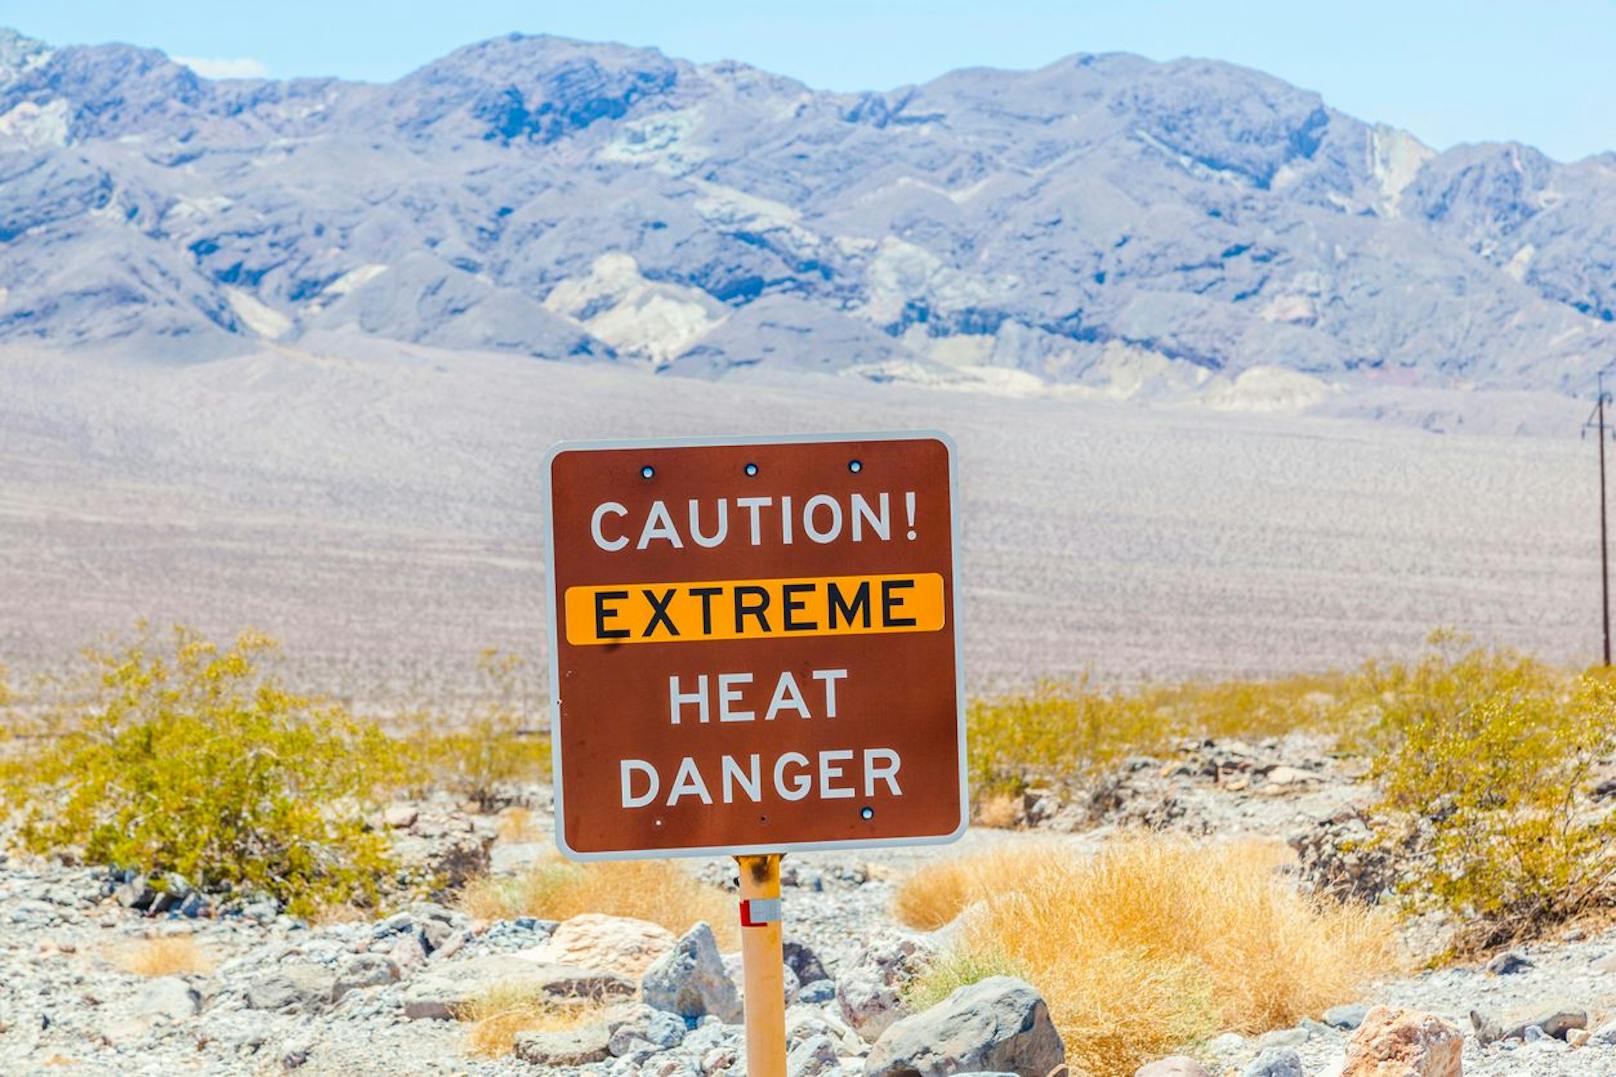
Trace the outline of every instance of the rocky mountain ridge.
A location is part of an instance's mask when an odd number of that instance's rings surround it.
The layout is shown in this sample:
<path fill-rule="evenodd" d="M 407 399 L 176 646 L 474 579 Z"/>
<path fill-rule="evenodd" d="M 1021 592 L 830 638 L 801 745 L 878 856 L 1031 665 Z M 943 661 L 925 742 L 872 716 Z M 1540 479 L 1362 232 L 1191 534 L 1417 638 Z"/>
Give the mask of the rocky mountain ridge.
<path fill-rule="evenodd" d="M 1079 54 L 1032 72 L 967 69 L 893 92 L 826 93 L 739 63 L 695 64 L 643 49 L 518 34 L 467 46 L 387 86 L 322 79 L 208 81 L 156 51 L 121 45 L 55 48 L 0 30 L 0 341 L 109 348 L 145 358 L 193 361 L 264 346 L 368 337 L 569 361 L 630 364 L 711 378 L 753 366 L 1030 391 L 1054 383 L 1114 395 L 1207 394 L 1229 406 L 1305 406 L 1339 386 L 1390 385 L 1581 391 L 1616 343 L 1616 153 L 1562 165 L 1522 145 L 1465 145 L 1437 154 L 1406 132 L 1360 122 L 1285 82 L 1225 63 Z"/>

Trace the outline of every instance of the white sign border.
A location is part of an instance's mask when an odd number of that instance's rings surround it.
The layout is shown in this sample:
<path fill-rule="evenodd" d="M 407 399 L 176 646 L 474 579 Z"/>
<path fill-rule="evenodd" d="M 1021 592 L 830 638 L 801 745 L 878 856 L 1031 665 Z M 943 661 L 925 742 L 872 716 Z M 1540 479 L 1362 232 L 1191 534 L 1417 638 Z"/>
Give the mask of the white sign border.
<path fill-rule="evenodd" d="M 542 494 L 545 584 L 549 636 L 550 724 L 555 845 L 565 857 L 578 862 L 749 855 L 949 844 L 959 840 L 968 829 L 970 818 L 966 733 L 966 706 L 958 613 L 960 506 L 956 444 L 951 436 L 936 428 L 885 432 L 770 435 L 734 435 L 559 441 L 550 447 L 543 460 Z M 558 617 L 554 553 L 554 525 L 551 490 L 553 461 L 564 452 L 667 448 L 895 441 L 936 440 L 946 448 L 950 499 L 950 546 L 952 574 L 947 612 L 953 632 L 960 823 L 948 834 L 876 839 L 847 839 L 813 842 L 785 842 L 736 846 L 684 847 L 596 852 L 574 851 L 566 842 L 560 716 L 560 690 Z"/>

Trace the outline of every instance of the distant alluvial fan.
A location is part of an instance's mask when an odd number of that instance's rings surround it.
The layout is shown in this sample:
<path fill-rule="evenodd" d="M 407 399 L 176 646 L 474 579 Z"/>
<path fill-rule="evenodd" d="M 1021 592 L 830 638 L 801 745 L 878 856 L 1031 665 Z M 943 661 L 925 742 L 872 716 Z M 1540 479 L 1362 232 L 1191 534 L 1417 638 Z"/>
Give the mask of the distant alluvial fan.
<path fill-rule="evenodd" d="M 1113 395 L 1199 393 L 1214 401 L 1305 399 L 1330 385 L 1375 383 L 1564 390 L 1580 388 L 1616 343 L 1616 155 L 1562 165 L 1523 145 L 1470 145 L 1437 154 L 1406 132 L 1346 117 L 1310 93 L 1254 71 L 1202 59 L 1157 63 L 1126 54 L 1076 55 L 1031 72 L 970 69 L 888 92 L 828 93 L 734 62 L 698 65 L 649 50 L 519 34 L 467 46 L 387 86 L 328 79 L 208 80 L 157 52 L 120 45 L 57 48 L 0 30 L 0 340 L 108 349 L 173 361 L 202 360 L 279 343 L 327 348 L 355 336 L 717 377 L 751 367 L 1011 389 L 1067 384 Z"/>

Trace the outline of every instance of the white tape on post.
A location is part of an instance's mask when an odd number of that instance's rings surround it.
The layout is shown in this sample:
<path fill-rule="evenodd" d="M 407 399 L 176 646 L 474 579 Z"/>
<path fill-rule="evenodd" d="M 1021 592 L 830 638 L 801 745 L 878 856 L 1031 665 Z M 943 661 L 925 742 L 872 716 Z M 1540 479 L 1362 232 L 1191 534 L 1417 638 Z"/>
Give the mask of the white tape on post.
<path fill-rule="evenodd" d="M 743 899 L 740 903 L 740 918 L 742 927 L 756 927 L 782 921 L 781 898 L 770 899 Z"/>

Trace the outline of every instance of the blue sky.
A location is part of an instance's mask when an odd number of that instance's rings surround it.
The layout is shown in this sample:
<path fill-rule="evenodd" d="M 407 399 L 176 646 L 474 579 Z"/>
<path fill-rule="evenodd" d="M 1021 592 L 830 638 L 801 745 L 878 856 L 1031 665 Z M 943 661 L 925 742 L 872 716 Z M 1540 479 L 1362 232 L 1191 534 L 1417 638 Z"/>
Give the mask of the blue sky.
<path fill-rule="evenodd" d="M 333 74 L 372 80 L 390 80 L 462 44 L 514 30 L 654 46 L 693 60 L 738 59 L 830 89 L 890 88 L 968 65 L 1034 68 L 1069 53 L 1126 50 L 1159 59 L 1200 55 L 1247 64 L 1322 93 L 1329 103 L 1359 117 L 1403 126 L 1439 149 L 1463 141 L 1512 139 L 1533 144 L 1564 160 L 1616 147 L 1616 0 L 1470 0 L 1365 0 L 1350 5 L 1288 0 L 1217 4 L 1144 0 L 1134 3 L 826 0 L 789 5 L 619 1 L 554 3 L 463 0 L 430 3 L 281 0 L 271 4 L 224 3 L 219 0 L 0 0 L 0 23 L 56 44 L 123 40 L 202 61 L 231 61 L 226 71 L 284 76 Z"/>

